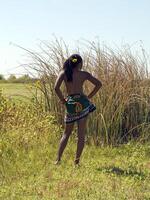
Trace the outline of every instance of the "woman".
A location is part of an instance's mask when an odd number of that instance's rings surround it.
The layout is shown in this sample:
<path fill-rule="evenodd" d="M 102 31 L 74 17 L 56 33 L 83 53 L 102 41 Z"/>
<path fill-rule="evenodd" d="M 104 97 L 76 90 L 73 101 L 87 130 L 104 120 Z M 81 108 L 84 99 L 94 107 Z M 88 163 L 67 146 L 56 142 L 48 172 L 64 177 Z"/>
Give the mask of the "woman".
<path fill-rule="evenodd" d="M 69 137 L 70 136 L 73 129 L 74 123 L 77 122 L 78 128 L 78 138 L 76 156 L 74 162 L 75 165 L 79 165 L 80 157 L 84 148 L 85 134 L 86 123 L 88 114 L 96 109 L 95 105 L 90 102 L 90 100 L 97 92 L 102 86 L 102 84 L 99 80 L 92 76 L 89 72 L 85 71 L 81 71 L 82 67 L 83 61 L 80 55 L 76 54 L 73 54 L 64 62 L 63 69 L 59 74 L 55 83 L 55 91 L 59 98 L 61 103 L 65 105 L 66 109 L 66 112 L 64 120 L 65 124 L 65 129 L 63 135 L 61 139 L 55 164 L 59 164 L 60 163 L 63 152 L 67 144 Z M 85 80 L 87 80 L 94 84 L 95 86 L 93 90 L 89 95 L 85 95 L 83 92 L 83 84 Z M 60 89 L 60 87 L 63 81 L 64 81 L 67 91 L 68 95 L 65 99 Z"/>

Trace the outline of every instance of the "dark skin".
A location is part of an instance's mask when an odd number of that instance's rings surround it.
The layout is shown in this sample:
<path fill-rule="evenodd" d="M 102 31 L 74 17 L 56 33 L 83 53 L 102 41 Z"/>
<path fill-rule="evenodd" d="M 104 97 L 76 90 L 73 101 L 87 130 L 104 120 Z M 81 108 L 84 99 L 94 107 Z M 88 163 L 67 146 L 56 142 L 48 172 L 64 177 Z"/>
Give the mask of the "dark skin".
<path fill-rule="evenodd" d="M 61 103 L 65 105 L 66 101 L 60 89 L 60 87 L 63 81 L 64 81 L 67 91 L 67 93 L 68 95 L 76 93 L 82 93 L 85 95 L 83 92 L 83 87 L 84 81 L 88 80 L 89 81 L 95 86 L 91 92 L 89 93 L 91 94 L 86 95 L 88 99 L 91 99 L 98 91 L 102 86 L 102 83 L 97 78 L 93 77 L 90 73 L 85 71 L 81 71 L 82 65 L 82 63 L 79 63 L 77 67 L 73 69 L 73 81 L 71 82 L 67 82 L 67 79 L 65 74 L 63 70 L 60 72 L 56 80 L 55 85 L 55 91 L 60 100 Z M 76 157 L 74 163 L 75 164 L 79 164 L 80 157 L 82 153 L 84 147 L 85 135 L 85 130 L 86 126 L 87 116 L 77 121 L 78 129 L 78 139 L 77 146 Z M 70 135 L 71 135 L 74 125 L 75 122 L 71 122 L 73 123 L 65 124 L 65 128 L 64 133 L 61 139 L 58 152 L 57 157 L 55 164 L 59 164 L 60 163 L 63 152 L 66 146 Z"/>

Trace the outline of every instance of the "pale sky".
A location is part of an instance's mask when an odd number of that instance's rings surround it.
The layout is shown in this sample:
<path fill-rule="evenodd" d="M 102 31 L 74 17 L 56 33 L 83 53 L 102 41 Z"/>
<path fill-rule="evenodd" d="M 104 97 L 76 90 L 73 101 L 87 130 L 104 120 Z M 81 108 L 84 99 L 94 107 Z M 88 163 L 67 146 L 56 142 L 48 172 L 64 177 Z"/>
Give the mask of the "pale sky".
<path fill-rule="evenodd" d="M 0 74 L 4 74 L 7 75 L 12 73 L 19 74 L 24 72 L 24 70 L 17 66 L 24 63 L 24 56 L 25 52 L 10 44 L 13 43 L 17 44 L 23 47 L 36 50 L 39 40 L 45 40 L 49 41 L 53 40 L 53 33 L 58 37 L 62 37 L 67 44 L 72 43 L 74 48 L 76 48 L 76 41 L 81 39 L 94 40 L 97 36 L 101 42 L 112 45 L 112 47 L 116 45 L 120 46 L 126 43 L 130 45 L 134 44 L 132 48 L 139 49 L 140 51 L 141 40 L 145 50 L 150 54 L 150 27 L 149 23 L 150 19 L 150 11 L 149 13 L 150 4 L 150 0 L 61 0 L 6 0 L 4 1 L 0 0 L 0 28 L 1 26 L 0 35 Z"/>

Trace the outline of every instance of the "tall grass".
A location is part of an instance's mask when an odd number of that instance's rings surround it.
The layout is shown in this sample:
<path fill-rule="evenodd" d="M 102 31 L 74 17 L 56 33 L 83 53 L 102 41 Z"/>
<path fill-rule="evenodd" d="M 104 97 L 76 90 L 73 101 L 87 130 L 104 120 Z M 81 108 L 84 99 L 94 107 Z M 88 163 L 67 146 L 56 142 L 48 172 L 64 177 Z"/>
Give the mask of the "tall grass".
<path fill-rule="evenodd" d="M 90 142 L 92 142 L 97 145 L 115 145 L 133 140 L 146 141 L 150 139 L 150 79 L 147 68 L 148 63 L 145 52 L 142 50 L 141 57 L 135 56 L 131 51 L 130 47 L 116 51 L 104 45 L 102 47 L 99 42 L 91 41 L 85 41 L 74 51 L 69 49 L 69 48 L 63 40 L 55 38 L 55 40 L 51 42 L 41 42 L 39 52 L 25 49 L 31 60 L 28 64 L 24 65 L 28 70 L 31 69 L 37 73 L 40 79 L 34 86 L 40 90 L 43 95 L 42 97 L 38 96 L 35 98 L 37 99 L 36 103 L 41 105 L 45 110 L 56 116 L 58 123 L 63 125 L 63 121 L 65 109 L 63 106 L 60 106 L 58 99 L 54 91 L 54 84 L 57 76 L 66 58 L 73 53 L 80 53 L 83 58 L 84 62 L 83 70 L 86 70 L 90 72 L 102 82 L 103 86 L 92 100 L 97 107 L 96 111 L 89 116 L 87 127 L 87 136 Z M 87 94 L 92 90 L 93 85 L 87 81 L 84 86 L 85 93 Z M 64 85 L 62 85 L 62 91 L 66 96 L 66 91 Z"/>
<path fill-rule="evenodd" d="M 73 161 L 76 150 L 76 143 L 72 136 L 62 160 L 62 164 L 58 166 L 52 165 L 58 149 L 58 142 L 62 133 L 61 127 L 57 125 L 57 122 L 53 116 L 48 113 L 44 112 L 43 108 L 38 106 L 35 102 L 29 104 L 23 101 L 19 103 L 4 97 L 0 92 L 0 185 L 0 199 L 17 199 L 21 200 L 38 199 L 89 199 L 106 199 L 110 200 L 115 199 L 129 199 L 134 200 L 145 199 L 149 199 L 150 195 L 150 172 L 150 164 L 149 159 L 150 151 L 150 147 L 149 143 L 143 145 L 139 143 L 129 143 L 118 148 L 98 148 L 95 146 L 86 145 L 85 148 L 84 155 L 81 160 L 81 167 L 77 168 L 73 168 Z"/>

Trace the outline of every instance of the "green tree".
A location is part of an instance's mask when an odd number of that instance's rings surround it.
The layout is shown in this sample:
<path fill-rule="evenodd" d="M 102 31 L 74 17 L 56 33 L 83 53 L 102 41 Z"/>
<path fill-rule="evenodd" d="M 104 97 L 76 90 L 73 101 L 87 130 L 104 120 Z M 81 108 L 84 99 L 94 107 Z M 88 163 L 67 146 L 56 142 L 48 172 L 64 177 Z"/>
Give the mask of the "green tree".
<path fill-rule="evenodd" d="M 22 76 L 17 79 L 17 82 L 22 83 L 27 83 L 31 81 L 31 79 L 29 75 L 27 74 L 26 74 Z"/>
<path fill-rule="evenodd" d="M 5 80 L 4 76 L 1 74 L 0 75 L 0 80 Z"/>
<path fill-rule="evenodd" d="M 8 81 L 12 83 L 16 82 L 17 79 L 15 75 L 11 74 L 8 79 Z"/>

